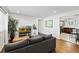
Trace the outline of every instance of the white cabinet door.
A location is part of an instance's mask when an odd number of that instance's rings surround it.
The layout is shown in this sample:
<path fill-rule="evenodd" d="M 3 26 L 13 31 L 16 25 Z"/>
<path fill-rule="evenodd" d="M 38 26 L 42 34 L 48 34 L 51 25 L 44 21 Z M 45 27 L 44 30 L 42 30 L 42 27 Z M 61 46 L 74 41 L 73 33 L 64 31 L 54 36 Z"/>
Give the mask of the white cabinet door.
<path fill-rule="evenodd" d="M 66 41 L 73 42 L 71 43 L 76 43 L 76 39 L 74 35 L 65 33 L 62 33 L 61 35 L 61 39 L 65 40 Z"/>

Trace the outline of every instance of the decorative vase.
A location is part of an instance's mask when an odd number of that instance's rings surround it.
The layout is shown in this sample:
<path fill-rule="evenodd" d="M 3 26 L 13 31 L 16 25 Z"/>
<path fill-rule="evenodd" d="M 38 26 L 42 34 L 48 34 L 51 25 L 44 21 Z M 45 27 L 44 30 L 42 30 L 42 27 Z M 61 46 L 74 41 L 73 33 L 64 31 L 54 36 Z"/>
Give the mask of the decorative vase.
<path fill-rule="evenodd" d="M 13 40 L 15 36 L 15 34 L 13 33 L 11 33 L 10 38 L 10 42 L 11 44 Z"/>

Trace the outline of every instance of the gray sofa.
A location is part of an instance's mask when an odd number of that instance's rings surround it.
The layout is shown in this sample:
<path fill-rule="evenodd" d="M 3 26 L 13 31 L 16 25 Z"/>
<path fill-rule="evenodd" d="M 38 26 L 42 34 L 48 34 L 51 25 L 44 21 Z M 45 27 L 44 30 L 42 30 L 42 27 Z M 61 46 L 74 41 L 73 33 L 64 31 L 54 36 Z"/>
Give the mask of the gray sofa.
<path fill-rule="evenodd" d="M 36 36 L 35 36 L 31 38 L 27 39 L 26 40 L 15 43 L 10 43 L 4 46 L 5 52 L 8 53 L 47 53 L 51 51 L 54 51 L 52 50 L 56 48 L 56 38 L 52 37 L 52 35 L 45 35 L 41 34 Z"/>

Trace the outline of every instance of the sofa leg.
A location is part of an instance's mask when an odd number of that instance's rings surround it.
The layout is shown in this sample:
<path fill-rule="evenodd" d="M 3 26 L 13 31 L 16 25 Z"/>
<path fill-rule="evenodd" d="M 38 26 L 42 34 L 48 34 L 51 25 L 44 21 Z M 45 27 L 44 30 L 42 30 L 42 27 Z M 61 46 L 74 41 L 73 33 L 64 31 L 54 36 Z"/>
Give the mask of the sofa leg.
<path fill-rule="evenodd" d="M 56 51 L 57 50 L 53 49 L 52 50 L 47 53 L 56 53 Z"/>

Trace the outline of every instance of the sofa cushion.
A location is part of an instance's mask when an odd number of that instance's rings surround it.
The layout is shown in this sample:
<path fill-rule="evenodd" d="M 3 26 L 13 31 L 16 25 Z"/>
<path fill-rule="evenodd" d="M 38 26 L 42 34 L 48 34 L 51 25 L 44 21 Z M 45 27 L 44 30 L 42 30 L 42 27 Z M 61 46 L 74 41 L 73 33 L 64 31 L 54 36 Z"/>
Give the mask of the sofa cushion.
<path fill-rule="evenodd" d="M 48 34 L 40 33 L 39 34 L 39 35 L 44 37 L 44 39 L 48 39 L 52 38 L 52 34 L 46 35 Z"/>
<path fill-rule="evenodd" d="M 4 46 L 5 50 L 5 51 L 9 51 L 17 49 L 28 45 L 29 44 L 27 39 L 25 40 L 13 43 L 10 43 Z"/>
<path fill-rule="evenodd" d="M 33 37 L 28 39 L 29 40 L 29 44 L 35 43 L 40 41 L 44 40 L 44 37 L 39 35 Z"/>
<path fill-rule="evenodd" d="M 52 38 L 52 34 L 48 35 L 44 35 L 44 39 L 48 39 Z"/>

